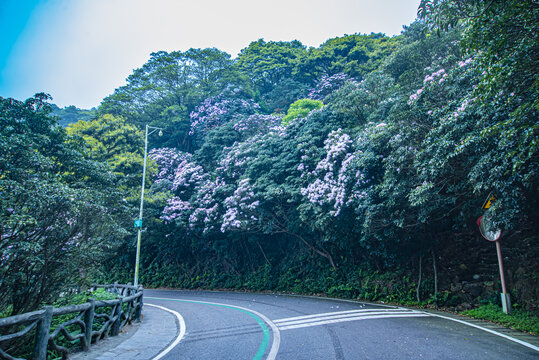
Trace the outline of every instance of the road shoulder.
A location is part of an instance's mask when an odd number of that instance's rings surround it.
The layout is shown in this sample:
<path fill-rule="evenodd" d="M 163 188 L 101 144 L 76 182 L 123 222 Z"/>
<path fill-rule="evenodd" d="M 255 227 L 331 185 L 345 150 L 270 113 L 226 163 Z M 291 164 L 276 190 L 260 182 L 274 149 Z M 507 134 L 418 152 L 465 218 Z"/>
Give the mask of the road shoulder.
<path fill-rule="evenodd" d="M 491 322 L 470 318 L 462 315 L 430 309 L 416 309 L 433 315 L 467 324 L 470 326 L 477 327 L 500 334 L 504 337 L 514 338 L 515 340 L 527 343 L 539 349 L 539 337 L 517 330 L 513 329 Z"/>

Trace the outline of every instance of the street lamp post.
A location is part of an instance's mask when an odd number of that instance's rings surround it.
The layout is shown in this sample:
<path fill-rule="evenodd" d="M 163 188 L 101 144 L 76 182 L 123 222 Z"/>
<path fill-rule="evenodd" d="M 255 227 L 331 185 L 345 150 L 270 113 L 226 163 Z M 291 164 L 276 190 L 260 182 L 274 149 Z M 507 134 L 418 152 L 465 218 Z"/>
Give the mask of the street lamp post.
<path fill-rule="evenodd" d="M 139 263 L 140 261 L 141 235 L 142 228 L 143 206 L 144 196 L 145 180 L 146 170 L 147 154 L 148 140 L 148 136 L 158 130 L 159 130 L 159 136 L 162 136 L 162 128 L 152 127 L 146 124 L 145 135 L 144 160 L 143 165 L 143 170 L 141 190 L 141 195 L 139 215 L 138 219 L 135 222 L 135 227 L 138 227 L 137 245 L 136 254 L 135 272 L 134 279 L 134 286 L 138 286 Z M 149 132 L 150 128 L 153 130 Z"/>

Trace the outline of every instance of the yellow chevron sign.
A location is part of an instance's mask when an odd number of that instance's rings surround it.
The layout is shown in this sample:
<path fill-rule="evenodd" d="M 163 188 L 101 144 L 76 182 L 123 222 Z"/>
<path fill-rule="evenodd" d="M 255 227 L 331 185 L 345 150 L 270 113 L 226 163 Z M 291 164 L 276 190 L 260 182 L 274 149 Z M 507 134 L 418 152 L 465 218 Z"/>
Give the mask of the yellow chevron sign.
<path fill-rule="evenodd" d="M 497 199 L 491 192 L 487 198 L 487 199 L 483 205 L 482 208 L 485 209 L 485 210 L 490 208 L 497 200 Z"/>

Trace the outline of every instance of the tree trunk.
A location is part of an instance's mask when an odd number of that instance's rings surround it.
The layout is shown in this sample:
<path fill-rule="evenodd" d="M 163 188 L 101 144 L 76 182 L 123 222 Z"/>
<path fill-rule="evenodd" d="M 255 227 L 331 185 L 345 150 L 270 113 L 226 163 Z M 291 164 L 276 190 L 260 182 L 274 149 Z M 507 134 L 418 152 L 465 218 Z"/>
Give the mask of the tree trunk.
<path fill-rule="evenodd" d="M 271 264 L 266 255 L 262 247 L 258 241 L 256 241 L 257 244 L 263 256 L 267 263 L 267 264 L 271 266 Z"/>
<path fill-rule="evenodd" d="M 433 271 L 434 273 L 434 302 L 435 308 L 438 308 L 437 300 L 438 284 L 437 268 L 436 263 L 436 259 L 434 250 L 432 250 Z"/>
<path fill-rule="evenodd" d="M 422 257 L 420 254 L 419 259 L 419 275 L 417 289 L 416 288 L 417 301 L 420 302 L 420 290 L 422 279 Z"/>

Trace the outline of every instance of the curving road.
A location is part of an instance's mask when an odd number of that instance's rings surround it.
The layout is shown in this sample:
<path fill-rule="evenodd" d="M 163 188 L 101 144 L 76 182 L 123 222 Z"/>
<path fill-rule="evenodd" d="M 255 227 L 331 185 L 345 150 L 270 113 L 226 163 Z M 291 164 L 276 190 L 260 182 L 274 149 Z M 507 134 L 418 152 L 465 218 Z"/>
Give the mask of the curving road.
<path fill-rule="evenodd" d="M 504 359 L 539 359 L 539 349 L 531 345 L 522 344 L 471 326 L 415 310 L 377 305 L 326 299 L 267 294 L 162 290 L 145 290 L 145 303 L 163 307 L 179 314 L 182 333 L 166 352 L 157 358 L 166 360 L 179 359 L 269 359 L 313 360 L 318 359 L 463 359 Z"/>

